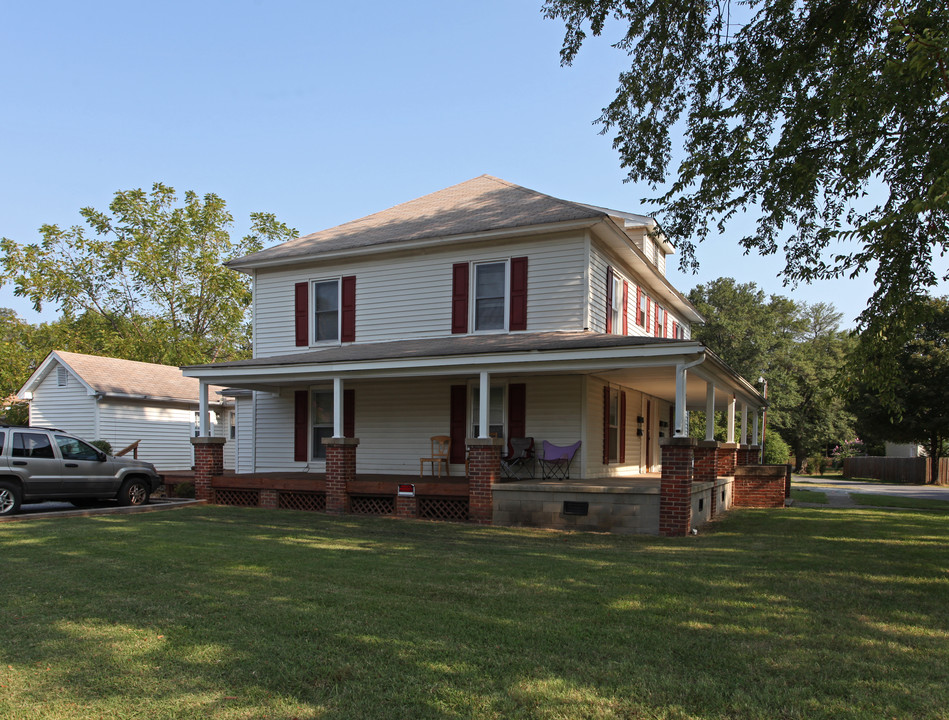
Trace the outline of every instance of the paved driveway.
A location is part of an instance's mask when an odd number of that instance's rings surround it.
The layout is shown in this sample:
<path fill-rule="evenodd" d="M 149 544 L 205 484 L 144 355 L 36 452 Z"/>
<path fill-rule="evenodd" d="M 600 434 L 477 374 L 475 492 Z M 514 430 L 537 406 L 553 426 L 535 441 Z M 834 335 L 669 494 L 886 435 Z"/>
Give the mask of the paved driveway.
<path fill-rule="evenodd" d="M 854 505 L 849 496 L 849 492 L 936 500 L 949 501 L 949 487 L 934 485 L 915 485 L 871 483 L 858 480 L 811 478 L 803 476 L 792 475 L 792 488 L 805 489 L 811 488 L 815 490 L 827 493 L 831 505 Z"/>
<path fill-rule="evenodd" d="M 17 514 L 0 518 L 0 522 L 4 522 L 42 518 L 97 515 L 110 514 L 125 514 L 165 510 L 199 502 L 194 500 L 165 498 L 153 498 L 149 504 L 142 506 L 120 506 L 114 501 L 101 501 L 92 506 L 79 508 L 68 502 L 62 502 L 24 503 Z"/>

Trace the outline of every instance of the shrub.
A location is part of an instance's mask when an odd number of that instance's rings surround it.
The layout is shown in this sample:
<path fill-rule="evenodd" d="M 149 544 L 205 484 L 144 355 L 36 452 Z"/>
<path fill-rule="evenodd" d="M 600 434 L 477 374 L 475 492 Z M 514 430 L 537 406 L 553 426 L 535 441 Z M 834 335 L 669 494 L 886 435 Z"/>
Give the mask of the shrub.
<path fill-rule="evenodd" d="M 112 455 L 113 450 L 111 444 L 106 440 L 98 439 L 91 442 L 91 446 L 92 445 L 106 453 L 108 455 Z"/>
<path fill-rule="evenodd" d="M 175 485 L 174 490 L 174 496 L 178 498 L 195 498 L 195 488 L 193 483 L 189 482 L 183 482 Z"/>
<path fill-rule="evenodd" d="M 777 432 L 769 431 L 765 436 L 763 451 L 763 460 L 764 464 L 788 464 L 790 453 L 790 447 Z"/>

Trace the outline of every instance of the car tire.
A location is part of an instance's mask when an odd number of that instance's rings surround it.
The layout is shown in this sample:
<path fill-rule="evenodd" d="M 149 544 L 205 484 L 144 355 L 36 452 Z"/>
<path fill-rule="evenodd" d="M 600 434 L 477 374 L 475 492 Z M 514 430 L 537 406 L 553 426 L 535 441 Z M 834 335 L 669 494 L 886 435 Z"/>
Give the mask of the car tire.
<path fill-rule="evenodd" d="M 7 516 L 15 514 L 19 511 L 21 503 L 21 492 L 19 487 L 14 483 L 6 481 L 0 481 L 0 516 Z"/>
<path fill-rule="evenodd" d="M 117 497 L 119 505 L 126 506 L 138 506 L 147 504 L 149 502 L 150 486 L 146 480 L 139 478 L 132 478 L 125 481 L 122 486 Z"/>

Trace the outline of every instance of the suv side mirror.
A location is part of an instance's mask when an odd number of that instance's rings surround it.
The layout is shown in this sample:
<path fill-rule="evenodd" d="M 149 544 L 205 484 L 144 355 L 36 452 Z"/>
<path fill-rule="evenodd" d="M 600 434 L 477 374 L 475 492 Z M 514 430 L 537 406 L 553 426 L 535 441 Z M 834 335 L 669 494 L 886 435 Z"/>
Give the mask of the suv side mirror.
<path fill-rule="evenodd" d="M 97 455 L 99 463 L 100 462 L 104 462 L 107 458 L 107 454 L 101 450 L 97 450 Z"/>

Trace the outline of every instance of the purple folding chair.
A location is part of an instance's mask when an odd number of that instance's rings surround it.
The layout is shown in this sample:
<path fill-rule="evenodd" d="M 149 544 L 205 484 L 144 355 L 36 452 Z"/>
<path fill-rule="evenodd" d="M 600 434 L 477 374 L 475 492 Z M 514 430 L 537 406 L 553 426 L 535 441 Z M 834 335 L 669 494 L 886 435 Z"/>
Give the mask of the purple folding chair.
<path fill-rule="evenodd" d="M 570 479 L 569 471 L 571 462 L 581 445 L 581 440 L 569 446 L 558 446 L 543 440 L 543 456 L 540 460 L 544 479 Z"/>

